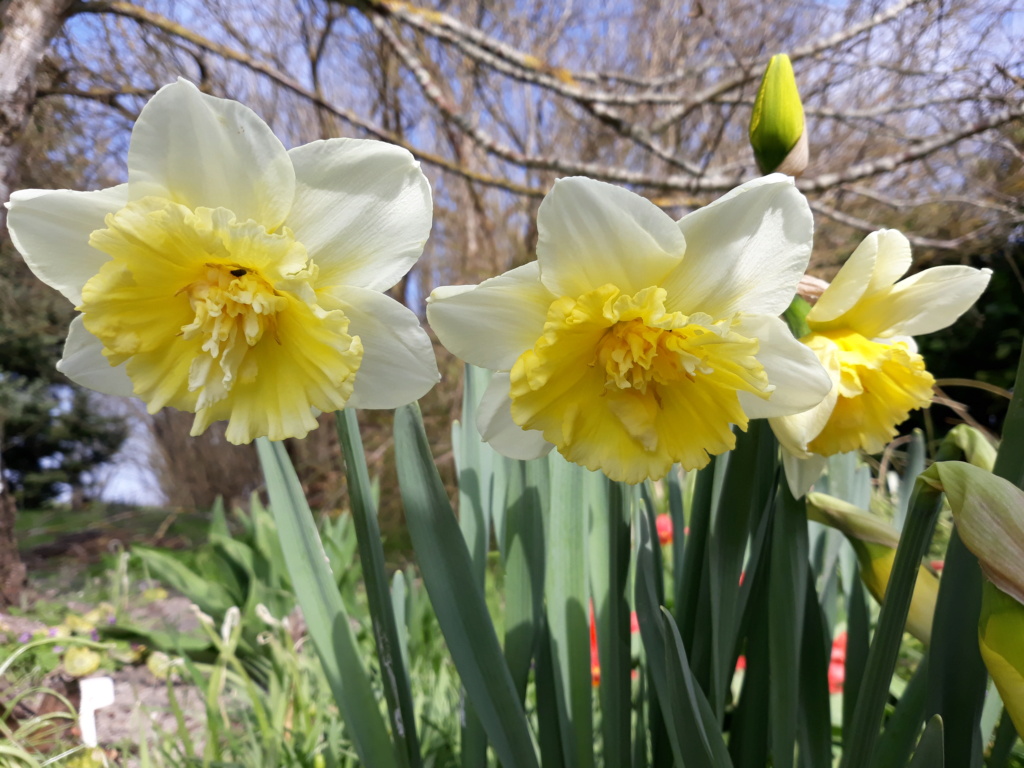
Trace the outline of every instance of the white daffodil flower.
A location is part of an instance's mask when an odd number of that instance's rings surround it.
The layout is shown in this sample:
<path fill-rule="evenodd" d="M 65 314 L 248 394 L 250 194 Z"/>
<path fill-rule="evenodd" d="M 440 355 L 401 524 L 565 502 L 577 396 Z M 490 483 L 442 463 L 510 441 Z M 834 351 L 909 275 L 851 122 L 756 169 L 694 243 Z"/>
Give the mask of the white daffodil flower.
<path fill-rule="evenodd" d="M 567 459 L 631 484 L 664 476 L 675 462 L 693 470 L 736 445 L 732 425 L 745 429 L 749 419 L 800 413 L 821 401 L 830 388 L 830 380 L 811 351 L 796 341 L 778 315 L 787 308 L 809 260 L 813 225 L 809 206 L 788 177 L 777 174 L 750 182 L 677 222 L 650 202 L 624 189 L 585 178 L 560 179 L 539 207 L 537 260 L 475 286 L 438 287 L 428 299 L 428 320 L 443 344 L 462 360 L 496 371 L 478 409 L 477 425 L 484 439 L 507 457 L 537 458 L 556 446 Z"/>
<path fill-rule="evenodd" d="M 411 311 L 382 293 L 407 273 L 421 253 L 432 223 L 430 185 L 409 152 L 385 143 L 347 139 L 314 142 L 288 151 L 256 114 L 239 103 L 202 94 L 192 83 L 182 80 L 161 89 L 144 107 L 130 137 L 127 183 L 96 192 L 27 190 L 15 193 L 8 204 L 11 238 L 36 276 L 64 294 L 82 314 L 73 321 L 59 369 L 76 382 L 101 392 L 142 398 L 151 413 L 167 406 L 196 413 L 192 433 L 200 434 L 214 421 L 228 419 L 227 438 L 234 443 L 302 436 L 317 425 L 313 409 L 332 411 L 345 407 L 390 408 L 412 401 L 427 392 L 439 378 L 430 341 Z"/>
<path fill-rule="evenodd" d="M 774 431 L 784 449 L 783 460 L 792 493 L 800 498 L 820 476 L 827 456 L 860 449 L 872 454 L 882 451 L 912 410 L 930 406 L 934 381 L 917 349 L 912 336 L 930 333 L 949 326 L 977 300 L 988 284 L 992 270 L 957 266 L 934 267 L 900 281 L 912 264 L 911 249 L 906 237 L 894 229 L 871 233 L 856 249 L 806 316 L 811 333 L 800 340 L 820 359 L 835 385 L 829 396 L 808 412 L 770 419 Z"/>

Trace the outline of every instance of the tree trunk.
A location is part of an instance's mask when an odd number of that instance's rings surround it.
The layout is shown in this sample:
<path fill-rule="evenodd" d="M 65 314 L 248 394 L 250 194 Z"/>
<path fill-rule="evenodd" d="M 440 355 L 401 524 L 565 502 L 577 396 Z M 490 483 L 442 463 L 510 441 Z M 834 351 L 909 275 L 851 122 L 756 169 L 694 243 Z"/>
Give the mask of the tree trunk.
<path fill-rule="evenodd" d="M 8 200 L 15 182 L 14 176 L 20 154 L 20 138 L 28 123 L 36 95 L 36 76 L 38 67 L 52 39 L 61 28 L 66 14 L 74 0 L 4 0 L 0 5 L 0 232 L 6 228 L 6 210 L 2 204 Z"/>
<path fill-rule="evenodd" d="M 36 79 L 38 67 L 52 39 L 59 30 L 73 0 L 3 0 L 0 4 L 0 234 L 6 237 L 6 209 L 3 205 L 9 198 L 13 187 L 21 149 L 20 140 L 29 120 L 36 96 Z M 2 465 L 0 465 L 0 609 L 16 602 L 25 579 L 25 567 L 20 559 L 14 534 L 15 503 L 2 480 Z"/>

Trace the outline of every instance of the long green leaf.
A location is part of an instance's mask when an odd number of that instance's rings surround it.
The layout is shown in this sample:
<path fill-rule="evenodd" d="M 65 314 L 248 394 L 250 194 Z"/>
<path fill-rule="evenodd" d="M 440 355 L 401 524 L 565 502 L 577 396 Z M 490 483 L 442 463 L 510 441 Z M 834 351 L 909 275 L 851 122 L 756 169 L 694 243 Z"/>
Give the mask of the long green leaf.
<path fill-rule="evenodd" d="M 856 578 L 848 594 L 847 603 L 847 650 L 844 681 L 842 731 L 844 738 L 851 732 L 854 711 L 866 667 L 870 643 L 870 620 L 864 586 L 859 578 Z"/>
<path fill-rule="evenodd" d="M 336 414 L 336 426 L 344 457 L 352 517 L 355 527 L 367 598 L 386 698 L 398 755 L 403 765 L 415 767 L 421 764 L 411 686 L 408 672 L 400 650 L 402 646 L 392 601 L 375 505 L 356 414 L 353 409 L 346 409 Z"/>
<path fill-rule="evenodd" d="M 709 633 L 703 633 L 694 639 L 693 654 L 695 667 L 701 667 L 703 654 L 701 638 L 710 643 L 710 685 L 708 696 L 720 723 L 724 716 L 727 687 L 732 675 L 738 618 L 739 581 L 747 548 L 752 516 L 761 514 L 773 492 L 776 448 L 770 428 L 763 420 L 751 423 L 748 432 L 737 435 L 737 444 L 730 457 L 714 519 L 708 553 L 711 622 Z"/>
<path fill-rule="evenodd" d="M 976 557 L 967 549 L 954 527 L 947 550 L 933 621 L 932 641 L 928 649 L 928 664 L 931 671 L 925 717 L 940 716 L 949 727 L 944 728 L 945 758 L 950 765 L 966 768 L 977 768 L 981 765 L 983 742 L 980 725 L 988 674 L 980 655 L 978 640 L 978 625 L 981 609 L 982 573 Z"/>
<path fill-rule="evenodd" d="M 505 529 L 505 626 L 504 653 L 520 702 L 525 703 L 530 666 L 538 640 L 542 620 L 545 558 L 542 504 L 548 504 L 548 495 L 539 473 L 548 465 L 545 459 L 528 462 L 516 462 L 510 475 Z"/>
<path fill-rule="evenodd" d="M 665 721 L 671 745 L 677 764 L 692 768 L 731 768 L 732 763 L 720 733 L 716 717 L 690 670 L 682 637 L 670 614 L 658 605 L 657 599 L 655 562 L 652 540 L 652 526 L 647 515 L 641 514 L 639 520 L 636 590 L 636 605 L 642 640 Z"/>
<path fill-rule="evenodd" d="M 888 721 L 878 743 L 874 760 L 870 763 L 875 768 L 903 768 L 909 760 L 921 729 L 925 713 L 928 673 L 928 662 L 926 656 L 921 662 L 905 689 Z"/>
<path fill-rule="evenodd" d="M 395 417 L 395 436 L 398 476 L 410 534 L 426 587 L 457 669 L 498 759 L 505 765 L 530 768 L 538 765 L 531 732 L 502 652 L 481 590 L 473 575 L 473 566 L 459 527 L 433 460 L 418 408 L 413 404 L 397 409 Z"/>
<path fill-rule="evenodd" d="M 331 573 L 308 505 L 294 470 L 282 443 L 259 438 L 257 447 L 286 563 L 305 619 L 326 676 L 360 758 L 365 765 L 397 768 L 398 763 L 357 645 L 348 615 Z"/>
<path fill-rule="evenodd" d="M 943 731 L 943 722 L 940 716 L 936 715 L 931 718 L 927 725 L 916 750 L 913 759 L 907 768 L 944 768 Z"/>
<path fill-rule="evenodd" d="M 595 558 L 591 572 L 601 675 L 599 692 L 600 696 L 604 764 L 626 766 L 630 760 L 631 685 L 630 680 L 630 614 L 628 596 L 628 582 L 630 558 L 630 525 L 633 490 L 622 483 L 607 481 L 608 507 L 595 513 L 593 523 L 601 546 L 597 549 L 604 557 Z"/>
<path fill-rule="evenodd" d="M 996 475 L 1012 482 L 1018 487 L 1024 489 L 1024 345 L 1022 349 L 1015 381 L 1014 392 L 1003 426 L 1003 435 L 993 471 Z"/>
<path fill-rule="evenodd" d="M 850 732 L 844 734 L 844 753 L 840 768 L 868 768 L 877 741 L 882 716 L 900 645 L 921 560 L 927 550 L 942 503 L 942 494 L 922 480 L 918 480 L 896 556 L 874 638 L 870 648 L 864 675 L 854 711 Z"/>
<path fill-rule="evenodd" d="M 705 566 L 706 553 L 711 526 L 715 484 L 716 467 L 726 464 L 726 455 L 712 457 L 711 462 L 697 474 L 692 506 L 689 517 L 689 534 L 686 538 L 682 574 L 680 579 L 681 589 L 676 595 L 675 614 L 687 649 L 692 651 L 702 590 L 708 587 L 702 584 L 702 576 Z"/>
<path fill-rule="evenodd" d="M 585 477 L 583 469 L 558 457 L 552 465 L 550 527 L 547 545 L 547 562 L 553 565 L 545 572 L 545 598 L 553 661 L 566 766 L 584 768 L 593 764 L 592 688 L 589 651 L 587 544 L 587 524 L 589 511 L 584 500 Z"/>
<path fill-rule="evenodd" d="M 1018 736 L 1015 726 L 1008 712 L 1004 709 L 996 731 L 996 735 L 987 764 L 988 768 L 1007 768 L 1013 748 Z"/>
<path fill-rule="evenodd" d="M 833 760 L 831 744 L 831 719 L 828 682 L 828 669 L 832 644 L 808 564 L 808 575 L 805 582 L 804 624 L 800 663 L 798 737 L 800 765 L 809 768 L 832 765 Z"/>
<path fill-rule="evenodd" d="M 764 714 L 770 711 L 770 665 L 768 641 L 768 630 L 770 607 L 767 597 L 768 579 L 755 577 L 743 624 L 748 630 L 744 656 L 746 664 L 740 697 L 730 728 L 729 751 L 736 768 L 763 768 L 769 764 L 769 718 Z M 767 568 L 769 558 L 765 558 L 762 567 Z"/>
<path fill-rule="evenodd" d="M 794 747 L 797 742 L 801 659 L 805 598 L 808 576 L 808 538 L 805 504 L 793 498 L 787 482 L 779 485 L 771 536 L 771 557 L 769 573 L 769 600 L 772 606 L 769 624 L 769 651 L 772 674 L 770 700 L 773 765 L 779 768 L 791 768 L 794 764 Z"/>

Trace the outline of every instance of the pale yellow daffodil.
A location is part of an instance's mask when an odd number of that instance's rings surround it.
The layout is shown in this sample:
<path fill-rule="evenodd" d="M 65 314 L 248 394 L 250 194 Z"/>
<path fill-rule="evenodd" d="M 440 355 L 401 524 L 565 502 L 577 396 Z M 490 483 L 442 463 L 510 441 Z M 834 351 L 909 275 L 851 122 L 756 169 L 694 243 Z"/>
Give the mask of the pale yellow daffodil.
<path fill-rule="evenodd" d="M 559 180 L 538 211 L 538 259 L 478 285 L 436 288 L 428 301 L 428 319 L 443 345 L 465 361 L 495 371 L 478 411 L 477 424 L 484 439 L 504 455 L 524 459 L 539 457 L 555 447 L 569 460 L 629 483 L 663 477 L 676 462 L 691 470 L 735 445 L 734 425 L 745 430 L 749 419 L 796 413 L 819 403 L 831 385 L 810 349 L 798 343 L 778 317 L 789 303 L 809 257 L 813 222 L 808 205 L 789 177 L 775 175 L 750 182 L 677 222 L 650 202 L 626 190 L 582 177 Z"/>
<path fill-rule="evenodd" d="M 988 283 L 992 271 L 961 266 L 933 267 L 900 281 L 911 265 L 911 248 L 906 237 L 896 230 L 880 230 L 865 237 L 805 318 L 811 332 L 800 340 L 817 355 L 835 385 L 822 403 L 802 414 L 771 419 L 773 429 L 781 444 L 787 478 L 794 496 L 801 497 L 821 474 L 827 456 L 861 449 L 871 454 L 882 451 L 911 411 L 931 405 L 933 380 L 911 336 L 930 333 L 949 326 L 978 299 Z"/>
<path fill-rule="evenodd" d="M 181 80 L 160 90 L 143 108 L 131 134 L 127 183 L 96 192 L 28 190 L 15 193 L 8 204 L 11 239 L 37 276 L 65 295 L 81 313 L 73 321 L 59 369 L 76 382 L 101 392 L 142 398 L 151 413 L 167 406 L 195 413 L 193 434 L 202 433 L 213 421 L 228 420 L 227 438 L 234 443 L 302 436 L 316 426 L 315 411 L 334 411 L 347 406 L 391 409 L 420 397 L 439 379 L 431 345 L 413 312 L 382 293 L 405 275 L 422 252 L 432 221 L 430 187 L 410 152 L 381 142 L 343 139 L 315 142 L 287 151 L 268 126 L 244 105 L 203 94 L 192 84 Z"/>

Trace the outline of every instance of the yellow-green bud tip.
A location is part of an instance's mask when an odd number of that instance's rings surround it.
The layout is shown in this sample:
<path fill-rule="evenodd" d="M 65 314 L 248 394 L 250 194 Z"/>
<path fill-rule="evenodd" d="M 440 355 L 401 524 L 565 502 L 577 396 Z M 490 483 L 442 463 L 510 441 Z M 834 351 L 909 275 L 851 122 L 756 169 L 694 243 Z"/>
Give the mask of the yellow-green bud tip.
<path fill-rule="evenodd" d="M 786 53 L 772 56 L 762 80 L 753 109 L 750 127 L 750 140 L 760 171 L 765 174 L 779 172 L 795 176 L 805 170 L 808 160 L 808 152 L 803 109 L 790 60 Z"/>

